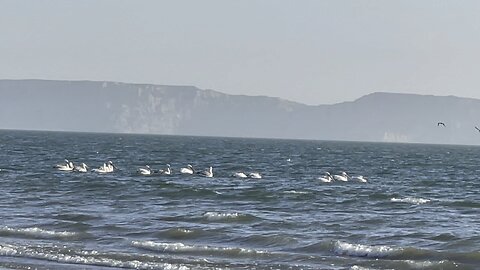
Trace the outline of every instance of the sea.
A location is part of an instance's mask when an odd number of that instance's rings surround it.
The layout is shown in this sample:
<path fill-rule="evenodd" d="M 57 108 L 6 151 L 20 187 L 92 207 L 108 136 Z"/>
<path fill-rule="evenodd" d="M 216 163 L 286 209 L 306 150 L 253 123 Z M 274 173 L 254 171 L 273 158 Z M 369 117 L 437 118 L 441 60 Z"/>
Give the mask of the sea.
<path fill-rule="evenodd" d="M 433 269 L 480 269 L 480 146 L 410 144 L 205 137 L 23 131 L 2 130 L 0 137 L 0 269 L 258 269 Z M 54 165 L 63 163 L 66 158 L 76 164 L 86 163 L 90 169 L 87 173 L 60 171 Z M 188 164 L 201 172 L 212 165 L 214 177 L 208 178 L 201 174 L 185 175 L 179 171 Z M 347 181 L 322 182 L 318 179 L 326 173 L 337 174 L 345 171 L 352 177 Z M 171 164 L 172 174 L 140 175 L 137 169 L 147 165 L 156 170 L 164 169 Z M 111 173 L 103 174 L 89 171 L 111 160 L 117 168 Z M 235 172 L 260 172 L 262 179 L 232 177 Z M 366 184 L 353 178 L 359 175 L 366 177 Z"/>

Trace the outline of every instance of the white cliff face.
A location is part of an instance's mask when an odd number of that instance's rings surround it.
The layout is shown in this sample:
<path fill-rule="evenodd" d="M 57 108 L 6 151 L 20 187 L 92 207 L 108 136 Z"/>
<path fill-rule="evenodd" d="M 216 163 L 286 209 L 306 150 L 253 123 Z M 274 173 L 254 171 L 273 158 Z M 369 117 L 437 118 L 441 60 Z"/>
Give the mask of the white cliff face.
<path fill-rule="evenodd" d="M 474 129 L 480 111 L 480 100 L 463 98 L 381 93 L 370 94 L 355 101 L 331 105 L 309 106 L 276 98 L 257 96 L 229 95 L 211 90 L 203 90 L 189 86 L 171 86 L 132 84 L 108 82 L 25 80 L 0 80 L 0 129 L 21 129 L 107 132 L 248 137 L 292 138 L 332 140 L 477 144 L 480 142 L 480 134 Z M 440 121 L 446 123 L 446 127 L 440 130 L 435 123 Z"/>

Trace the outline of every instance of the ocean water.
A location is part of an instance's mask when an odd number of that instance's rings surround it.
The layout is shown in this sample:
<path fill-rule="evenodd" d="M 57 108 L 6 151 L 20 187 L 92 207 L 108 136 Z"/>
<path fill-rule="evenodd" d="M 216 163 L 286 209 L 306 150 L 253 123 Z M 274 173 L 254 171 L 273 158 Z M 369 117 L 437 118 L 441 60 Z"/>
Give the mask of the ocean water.
<path fill-rule="evenodd" d="M 467 269 L 480 269 L 480 147 L 435 145 L 221 138 L 9 131 L 0 131 L 0 269 L 108 269 L 123 268 L 146 269 Z M 84 162 L 92 168 L 98 167 L 109 159 L 119 168 L 110 174 L 63 172 L 52 167 L 66 159 L 77 163 Z M 324 183 L 317 179 L 326 171 L 336 174 L 345 171 L 351 175 L 364 175 L 368 180 L 367 184 L 356 181 Z M 162 169 L 171 163 L 173 175 L 141 176 L 136 169 L 147 164 L 156 169 Z M 214 178 L 179 174 L 179 170 L 189 164 L 201 170 L 213 166 Z M 263 179 L 237 179 L 230 175 L 238 171 L 262 173 Z"/>

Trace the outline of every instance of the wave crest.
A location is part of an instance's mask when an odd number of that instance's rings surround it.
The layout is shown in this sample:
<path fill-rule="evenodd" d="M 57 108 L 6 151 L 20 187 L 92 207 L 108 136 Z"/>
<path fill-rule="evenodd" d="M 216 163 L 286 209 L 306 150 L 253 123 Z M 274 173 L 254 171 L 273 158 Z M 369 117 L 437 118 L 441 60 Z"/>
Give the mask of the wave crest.
<path fill-rule="evenodd" d="M 166 251 L 170 252 L 197 253 L 205 253 L 221 255 L 230 255 L 235 256 L 242 255 L 249 255 L 266 254 L 266 251 L 249 249 L 237 247 L 221 247 L 202 245 L 188 245 L 181 243 L 167 243 L 163 242 L 143 241 L 132 241 L 132 245 L 135 247 L 149 250 L 166 252 Z"/>
<path fill-rule="evenodd" d="M 79 234 L 74 232 L 62 231 L 45 230 L 37 227 L 25 228 L 13 228 L 5 226 L 0 228 L 0 235 L 9 236 L 7 235 L 20 236 L 24 236 L 36 238 L 57 239 L 70 238 L 74 238 L 79 236 Z"/>
<path fill-rule="evenodd" d="M 457 253 L 443 252 L 421 249 L 410 247 L 406 247 L 376 246 L 357 244 L 353 244 L 340 241 L 336 241 L 333 245 L 333 251 L 337 254 L 357 257 L 380 258 L 402 261 L 412 267 L 433 267 L 439 265 L 449 265 L 457 263 L 460 263 L 468 265 L 479 265 L 480 261 L 480 252 L 474 251 L 475 252 Z"/>
<path fill-rule="evenodd" d="M 204 218 L 210 221 L 249 221 L 255 219 L 255 217 L 251 215 L 234 212 L 233 213 L 223 212 L 207 212 L 203 214 Z"/>
<path fill-rule="evenodd" d="M 289 190 L 288 191 L 284 191 L 284 193 L 289 194 L 310 194 L 310 192 L 306 191 L 305 191 Z"/>
<path fill-rule="evenodd" d="M 140 261 L 134 258 L 126 259 L 119 259 L 119 257 L 114 254 L 101 254 L 96 251 L 65 252 L 65 251 L 54 249 L 46 249 L 39 247 L 18 246 L 7 244 L 0 244 L 0 256 L 8 256 L 24 258 L 30 258 L 50 261 L 62 263 L 75 264 L 91 265 L 111 267 L 122 268 L 145 269 L 158 269 L 181 270 L 191 269 L 185 265 L 179 264 L 173 264 L 161 262 L 147 261 Z"/>
<path fill-rule="evenodd" d="M 377 258 L 386 257 L 400 250 L 392 247 L 386 246 L 373 246 L 358 244 L 351 244 L 346 242 L 338 241 L 334 245 L 334 252 L 340 255 L 346 255 L 360 257 L 372 257 Z"/>
<path fill-rule="evenodd" d="M 407 198 L 393 198 L 389 201 L 393 202 L 397 202 L 408 203 L 419 205 L 420 204 L 424 204 L 429 202 L 432 200 L 419 198 L 409 197 L 405 197 Z"/>

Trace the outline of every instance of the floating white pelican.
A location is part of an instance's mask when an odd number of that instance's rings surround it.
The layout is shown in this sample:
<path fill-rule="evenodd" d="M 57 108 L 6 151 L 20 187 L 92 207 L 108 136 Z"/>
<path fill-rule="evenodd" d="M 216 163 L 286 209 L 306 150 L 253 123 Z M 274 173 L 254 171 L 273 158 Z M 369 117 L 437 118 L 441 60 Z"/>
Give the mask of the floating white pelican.
<path fill-rule="evenodd" d="M 107 164 L 108 173 L 109 172 L 113 172 L 115 168 L 116 170 L 117 168 L 113 163 L 112 161 L 108 161 Z"/>
<path fill-rule="evenodd" d="M 243 172 L 235 172 L 233 175 L 233 177 L 240 178 L 247 178 L 248 176 Z"/>
<path fill-rule="evenodd" d="M 260 173 L 256 172 L 253 172 L 249 174 L 249 177 L 255 179 L 261 179 L 262 177 Z"/>
<path fill-rule="evenodd" d="M 195 172 L 195 170 L 194 170 L 192 165 L 188 164 L 186 168 L 184 167 L 185 168 L 181 168 L 180 172 L 183 174 L 194 174 Z"/>
<path fill-rule="evenodd" d="M 341 181 L 345 182 L 348 181 L 349 175 L 345 172 L 343 172 L 339 175 L 335 175 L 333 176 L 334 180 Z"/>
<path fill-rule="evenodd" d="M 83 163 L 79 166 L 75 166 L 74 170 L 80 172 L 84 173 L 88 171 L 88 166 L 84 163 Z"/>
<path fill-rule="evenodd" d="M 328 183 L 333 181 L 334 180 L 330 173 L 328 172 L 327 171 L 325 175 L 318 178 L 321 182 L 323 182 Z"/>
<path fill-rule="evenodd" d="M 201 173 L 203 175 L 210 178 L 213 177 L 213 169 L 211 165 L 208 169 Z"/>
<path fill-rule="evenodd" d="M 97 169 L 95 169 L 91 170 L 94 172 L 103 173 L 109 173 L 113 172 L 116 167 L 113 163 L 112 161 L 108 161 L 108 162 L 103 164 L 102 166 Z"/>
<path fill-rule="evenodd" d="M 144 166 L 146 167 L 142 167 L 138 168 L 138 173 L 142 175 L 149 175 L 153 174 L 153 170 L 151 169 L 149 165 Z"/>
<path fill-rule="evenodd" d="M 58 164 L 54 167 L 61 171 L 72 171 L 74 170 L 74 166 L 72 162 L 67 160 L 68 159 L 65 159 L 65 163 L 63 164 Z"/>
<path fill-rule="evenodd" d="M 365 176 L 360 175 L 359 176 L 355 176 L 351 178 L 355 180 L 356 180 L 362 183 L 367 183 L 367 178 L 363 177 Z"/>
<path fill-rule="evenodd" d="M 167 164 L 167 169 L 163 170 L 159 170 L 159 173 L 162 174 L 167 175 L 171 175 L 171 169 L 170 164 Z"/>

